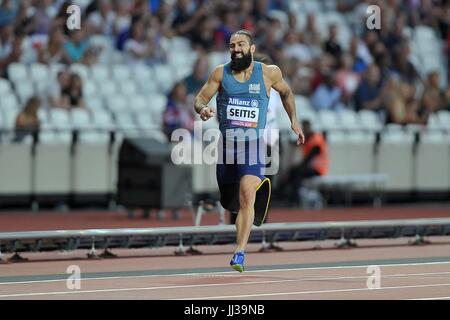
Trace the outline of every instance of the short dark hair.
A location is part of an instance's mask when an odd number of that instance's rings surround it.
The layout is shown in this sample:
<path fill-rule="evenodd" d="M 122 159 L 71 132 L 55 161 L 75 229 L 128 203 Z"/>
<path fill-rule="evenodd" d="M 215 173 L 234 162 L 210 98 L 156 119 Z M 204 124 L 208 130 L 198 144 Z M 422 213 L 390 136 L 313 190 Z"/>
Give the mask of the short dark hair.
<path fill-rule="evenodd" d="M 250 46 L 254 44 L 253 37 L 250 31 L 249 31 L 245 29 L 242 29 L 235 32 L 231 35 L 231 37 L 235 35 L 244 35 L 248 38 Z"/>

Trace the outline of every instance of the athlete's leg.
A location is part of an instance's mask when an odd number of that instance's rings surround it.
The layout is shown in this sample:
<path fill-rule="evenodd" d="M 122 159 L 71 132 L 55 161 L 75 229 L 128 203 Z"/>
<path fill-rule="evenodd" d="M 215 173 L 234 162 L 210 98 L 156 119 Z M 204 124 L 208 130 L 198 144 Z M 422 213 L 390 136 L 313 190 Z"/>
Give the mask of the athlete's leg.
<path fill-rule="evenodd" d="M 254 206 L 257 186 L 261 183 L 261 179 L 259 177 L 251 175 L 244 175 L 240 181 L 239 199 L 240 207 L 236 220 L 237 238 L 237 246 L 235 252 L 244 251 L 248 241 L 250 233 L 254 220 Z"/>

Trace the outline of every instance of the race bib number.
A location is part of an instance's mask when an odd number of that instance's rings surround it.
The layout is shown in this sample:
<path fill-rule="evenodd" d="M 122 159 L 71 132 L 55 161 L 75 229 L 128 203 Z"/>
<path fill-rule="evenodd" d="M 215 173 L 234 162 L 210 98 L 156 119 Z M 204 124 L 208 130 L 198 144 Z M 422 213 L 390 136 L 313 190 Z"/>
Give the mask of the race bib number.
<path fill-rule="evenodd" d="M 236 126 L 245 127 L 256 128 L 258 123 L 259 113 L 259 108 L 251 107 L 247 107 L 228 105 L 227 108 L 227 119 L 231 122 L 229 123 Z"/>

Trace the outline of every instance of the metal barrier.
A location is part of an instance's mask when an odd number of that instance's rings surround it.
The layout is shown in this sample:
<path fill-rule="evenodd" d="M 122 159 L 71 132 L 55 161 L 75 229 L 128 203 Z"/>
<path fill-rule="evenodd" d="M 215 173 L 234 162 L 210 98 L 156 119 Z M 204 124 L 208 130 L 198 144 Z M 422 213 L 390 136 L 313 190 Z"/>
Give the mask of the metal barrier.
<path fill-rule="evenodd" d="M 20 259 L 19 252 L 53 251 L 62 250 L 89 249 L 88 256 L 92 258 L 98 257 L 95 249 L 100 248 L 105 250 L 100 256 L 107 257 L 113 254 L 107 249 L 118 248 L 153 248 L 167 246 L 177 246 L 176 254 L 185 254 L 184 245 L 189 245 L 191 249 L 196 245 L 207 245 L 230 244 L 235 242 L 235 227 L 231 225 L 215 225 L 213 226 L 199 226 L 148 228 L 118 229 L 70 230 L 14 232 L 0 233 L 0 260 L 5 252 L 15 253 L 15 257 Z M 360 221 L 297 223 L 269 223 L 259 227 L 254 227 L 249 241 L 253 243 L 262 243 L 264 248 L 269 243 L 288 241 L 316 241 L 334 239 L 338 239 L 337 247 L 356 246 L 352 239 L 365 239 L 414 237 L 412 244 L 426 243 L 424 236 L 437 236 L 450 235 L 450 218 L 431 218 L 429 219 L 368 220 Z"/>

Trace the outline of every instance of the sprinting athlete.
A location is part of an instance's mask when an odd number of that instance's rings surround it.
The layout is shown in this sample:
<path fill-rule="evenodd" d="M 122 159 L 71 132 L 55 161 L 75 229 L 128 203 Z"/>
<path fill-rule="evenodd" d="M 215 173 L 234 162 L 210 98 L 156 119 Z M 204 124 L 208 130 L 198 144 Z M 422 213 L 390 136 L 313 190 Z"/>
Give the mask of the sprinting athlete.
<path fill-rule="evenodd" d="M 304 143 L 304 135 L 297 119 L 294 96 L 291 89 L 283 78 L 280 68 L 274 65 L 268 65 L 252 60 L 256 49 L 251 33 L 246 30 L 239 30 L 231 36 L 229 46 L 231 61 L 225 64 L 219 65 L 213 70 L 206 83 L 195 98 L 194 105 L 195 110 L 203 121 L 209 120 L 217 112 L 207 105 L 212 97 L 217 93 L 216 103 L 221 137 L 218 148 L 219 152 L 219 159 L 216 170 L 218 183 L 221 195 L 221 202 L 224 208 L 237 215 L 236 221 L 237 245 L 230 263 L 233 269 L 243 273 L 244 267 L 245 249 L 247 245 L 255 215 L 254 209 L 256 192 L 264 178 L 265 160 L 263 156 L 266 152 L 258 152 L 264 143 L 260 143 L 263 138 L 270 92 L 271 87 L 279 92 L 282 102 L 291 122 L 291 128 L 298 137 L 297 145 Z M 237 207 L 232 203 L 238 203 Z"/>

